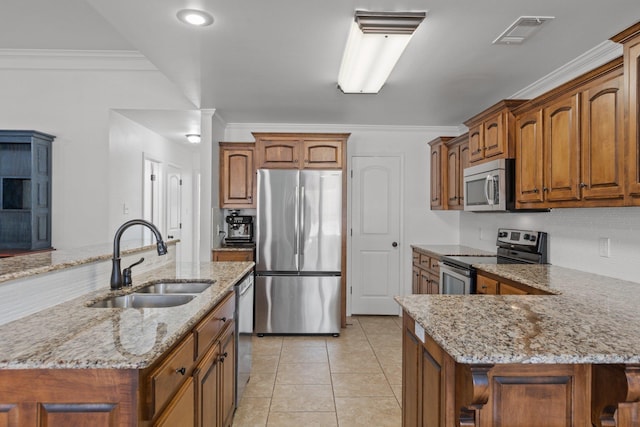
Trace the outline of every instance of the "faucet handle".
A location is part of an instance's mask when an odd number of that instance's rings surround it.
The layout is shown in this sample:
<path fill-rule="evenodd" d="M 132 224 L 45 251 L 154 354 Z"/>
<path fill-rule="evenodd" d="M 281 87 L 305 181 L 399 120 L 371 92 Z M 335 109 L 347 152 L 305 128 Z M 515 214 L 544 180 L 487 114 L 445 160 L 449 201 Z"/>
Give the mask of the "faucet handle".
<path fill-rule="evenodd" d="M 131 286 L 132 284 L 131 268 L 142 263 L 144 260 L 144 258 L 142 258 L 136 262 L 132 264 L 128 267 L 124 269 L 123 270 L 122 275 L 123 273 L 123 286 Z"/>

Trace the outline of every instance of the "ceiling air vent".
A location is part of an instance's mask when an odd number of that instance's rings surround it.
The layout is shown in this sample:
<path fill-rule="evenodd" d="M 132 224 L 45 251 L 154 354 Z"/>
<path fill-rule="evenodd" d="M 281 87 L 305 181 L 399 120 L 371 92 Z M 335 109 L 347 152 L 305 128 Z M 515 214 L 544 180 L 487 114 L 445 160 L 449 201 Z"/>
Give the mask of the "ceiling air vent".
<path fill-rule="evenodd" d="M 553 19 L 555 17 L 547 16 L 521 16 L 494 40 L 492 44 L 520 44 L 537 32 L 544 23 Z"/>

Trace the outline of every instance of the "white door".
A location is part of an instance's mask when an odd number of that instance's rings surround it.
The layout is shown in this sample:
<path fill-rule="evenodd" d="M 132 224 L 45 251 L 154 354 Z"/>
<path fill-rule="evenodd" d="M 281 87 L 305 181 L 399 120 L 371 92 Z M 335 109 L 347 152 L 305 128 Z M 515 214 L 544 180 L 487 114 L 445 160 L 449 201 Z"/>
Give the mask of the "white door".
<path fill-rule="evenodd" d="M 180 169 L 170 165 L 168 166 L 167 179 L 167 193 L 166 234 L 167 232 L 166 239 L 181 239 L 182 223 L 182 175 Z"/>
<path fill-rule="evenodd" d="M 145 155 L 144 158 L 143 183 L 143 218 L 157 226 L 161 227 L 161 167 L 160 162 L 150 158 Z M 150 244 L 156 241 L 149 229 L 145 227 L 139 227 L 142 231 L 145 243 Z"/>
<path fill-rule="evenodd" d="M 352 157 L 352 209 L 351 222 L 352 230 L 351 253 L 351 313 L 357 314 L 395 315 L 399 314 L 399 308 L 393 297 L 400 292 L 401 214 L 400 157 L 367 157 Z"/>

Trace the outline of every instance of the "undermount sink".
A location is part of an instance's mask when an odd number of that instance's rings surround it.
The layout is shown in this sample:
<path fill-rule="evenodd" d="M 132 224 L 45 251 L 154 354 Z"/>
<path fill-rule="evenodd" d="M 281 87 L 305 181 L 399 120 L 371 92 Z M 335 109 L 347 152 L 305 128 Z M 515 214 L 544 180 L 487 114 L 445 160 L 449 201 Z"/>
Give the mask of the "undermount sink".
<path fill-rule="evenodd" d="M 147 294 L 194 294 L 201 293 L 212 285 L 214 281 L 202 282 L 162 282 L 150 284 L 145 286 L 140 289 L 136 290 L 136 292 Z"/>
<path fill-rule="evenodd" d="M 160 308 L 173 307 L 185 304 L 189 302 L 196 297 L 196 295 L 188 294 L 134 294 L 115 296 L 93 303 L 88 307 L 99 308 Z"/>

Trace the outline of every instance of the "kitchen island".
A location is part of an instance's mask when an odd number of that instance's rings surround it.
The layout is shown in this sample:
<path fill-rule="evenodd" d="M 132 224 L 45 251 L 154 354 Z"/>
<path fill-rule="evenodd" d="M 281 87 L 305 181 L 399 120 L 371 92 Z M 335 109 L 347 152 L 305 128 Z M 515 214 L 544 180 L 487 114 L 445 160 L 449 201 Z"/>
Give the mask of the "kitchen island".
<path fill-rule="evenodd" d="M 638 425 L 640 390 L 640 316 L 636 313 L 640 302 L 640 284 L 549 265 L 482 265 L 474 265 L 481 273 L 501 277 L 554 293 L 555 295 L 500 296 L 414 295 L 395 298 L 403 309 L 403 422 L 405 426 L 421 425 L 564 426 Z"/>
<path fill-rule="evenodd" d="M 59 425 L 123 426 L 142 425 L 174 425 L 178 419 L 181 425 L 230 425 L 233 413 L 234 383 L 234 326 L 235 296 L 233 286 L 253 269 L 253 262 L 233 262 L 177 263 L 173 260 L 143 272 L 134 273 L 134 287 L 126 290 L 110 291 L 108 279 L 99 274 L 98 289 L 0 326 L 0 425 L 16 426 Z M 132 293 L 147 284 L 161 281 L 192 281 L 212 283 L 209 287 L 186 304 L 171 307 L 130 309 L 89 307 L 93 303 L 109 297 Z M 222 401 L 223 407 L 202 403 Z M 72 259 L 73 266 L 86 263 L 78 259 Z M 46 265 L 49 271 L 67 268 Z M 13 263 L 29 261 L 13 259 Z M 202 423 L 202 419 L 210 420 L 210 424 Z M 14 283 L 9 280 L 2 287 Z"/>

